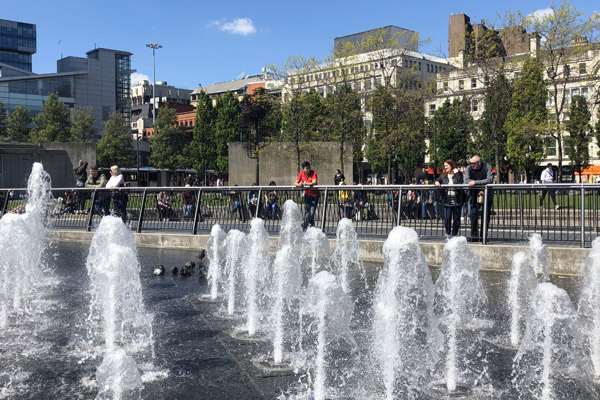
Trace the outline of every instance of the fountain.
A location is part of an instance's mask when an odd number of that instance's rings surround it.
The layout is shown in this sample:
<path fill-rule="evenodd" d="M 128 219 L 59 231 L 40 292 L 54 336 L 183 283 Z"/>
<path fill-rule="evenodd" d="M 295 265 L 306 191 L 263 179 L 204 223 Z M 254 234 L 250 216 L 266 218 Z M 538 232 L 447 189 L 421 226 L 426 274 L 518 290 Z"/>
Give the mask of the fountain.
<path fill-rule="evenodd" d="M 247 333 L 249 337 L 255 336 L 260 323 L 261 325 L 264 315 L 264 309 L 266 305 L 265 297 L 268 293 L 270 279 L 272 275 L 270 264 L 269 246 L 268 235 L 265 229 L 263 220 L 259 218 L 254 218 L 251 222 L 251 228 L 247 238 L 247 248 L 252 250 L 248 252 L 247 264 L 244 269 L 246 301 L 247 305 Z"/>
<path fill-rule="evenodd" d="M 445 246 L 440 274 L 436 282 L 434 312 L 439 319 L 440 327 L 444 334 L 445 340 L 439 351 L 441 357 L 437 371 L 441 372 L 447 393 L 460 392 L 467 392 L 486 377 L 485 362 L 485 356 L 482 352 L 483 327 L 486 325 L 484 320 L 487 298 L 482 286 L 479 276 L 481 265 L 469 248 L 465 237 L 456 237 L 449 240 Z M 476 358 L 482 362 L 478 364 L 473 363 Z"/>
<path fill-rule="evenodd" d="M 226 246 L 227 250 L 226 262 L 227 280 L 226 287 L 227 301 L 227 314 L 232 317 L 236 309 L 236 301 L 243 302 L 243 294 L 239 293 L 242 281 L 242 270 L 245 266 L 245 258 L 247 257 L 246 238 L 244 233 L 238 230 L 230 230 L 227 235 L 227 242 Z"/>
<path fill-rule="evenodd" d="M 2 282 L 0 286 L 0 328 L 5 328 L 16 323 L 18 319 L 25 320 L 42 310 L 35 310 L 38 303 L 41 288 L 51 283 L 51 279 L 47 275 L 42 262 L 42 254 L 45 248 L 46 215 L 51 203 L 51 182 L 50 177 L 44 170 L 42 164 L 34 163 L 28 181 L 27 197 L 28 201 L 24 213 L 20 214 L 7 213 L 0 220 L 0 247 L 2 255 L 0 259 L 0 278 Z"/>
<path fill-rule="evenodd" d="M 510 343 L 514 349 L 518 347 L 525 325 L 525 317 L 530 305 L 530 299 L 537 285 L 537 278 L 534 270 L 529 263 L 529 257 L 526 252 L 520 251 L 514 255 L 511 267 L 511 274 L 507 291 L 507 295 L 510 312 Z"/>
<path fill-rule="evenodd" d="M 535 290 L 527 317 L 526 330 L 513 363 L 513 383 L 520 398 L 541 400 L 560 399 L 584 399 L 598 398 L 592 385 L 593 367 L 583 342 L 581 326 L 574 308 L 566 292 L 550 283 L 540 283 Z"/>
<path fill-rule="evenodd" d="M 352 293 L 356 290 L 363 290 L 367 288 L 366 275 L 361 256 L 361 247 L 351 219 L 343 218 L 339 221 L 336 233 L 336 246 L 331 258 L 331 265 L 333 273 L 339 277 L 341 285 L 345 293 Z"/>
<path fill-rule="evenodd" d="M 338 398 L 339 394 L 331 387 L 332 381 L 337 381 L 339 385 L 344 383 L 344 371 L 348 371 L 350 361 L 333 357 L 334 349 L 338 349 L 337 355 L 340 347 L 356 347 L 356 343 L 350 333 L 350 322 L 354 308 L 353 302 L 343 291 L 335 276 L 327 271 L 321 271 L 311 278 L 308 284 L 305 302 L 306 306 L 305 311 L 315 322 L 307 325 L 315 330 L 316 339 L 313 343 L 310 350 L 306 350 L 308 361 L 314 376 L 313 393 L 314 400 L 324 400 L 328 398 Z"/>
<path fill-rule="evenodd" d="M 216 300 L 222 288 L 222 283 L 221 278 L 225 268 L 226 250 L 226 241 L 227 235 L 217 223 L 211 228 L 211 232 L 207 244 L 208 272 L 207 277 L 209 288 L 209 295 L 211 300 Z"/>
<path fill-rule="evenodd" d="M 314 276 L 319 270 L 327 265 L 331 251 L 330 250 L 329 240 L 327 238 L 320 228 L 310 227 L 306 231 L 302 241 L 301 258 L 301 262 L 310 277 Z"/>
<path fill-rule="evenodd" d="M 381 378 L 383 389 L 383 398 L 390 400 L 398 398 L 415 398 L 426 379 L 428 372 L 436 362 L 436 353 L 431 349 L 442 340 L 433 311 L 434 289 L 431 274 L 419 245 L 417 232 L 409 228 L 397 227 L 392 230 L 383 247 L 384 261 L 383 269 L 380 273 L 374 295 L 373 306 L 373 318 L 371 344 L 375 362 L 375 373 Z"/>
<path fill-rule="evenodd" d="M 98 382 L 101 388 L 97 398 L 108 398 L 119 399 L 123 396 L 127 398 L 141 390 L 140 372 L 132 355 L 138 355 L 140 360 L 154 358 L 154 346 L 152 328 L 152 315 L 146 312 L 142 292 L 140 277 L 140 268 L 133 234 L 129 231 L 120 218 L 108 216 L 102 219 L 92 239 L 86 265 L 90 281 L 91 302 L 88 320 L 88 343 L 94 346 L 93 352 L 100 348 L 105 357 L 98 371 Z"/>
<path fill-rule="evenodd" d="M 302 223 L 302 216 L 301 211 L 297 204 L 292 200 L 288 200 L 284 203 L 283 212 L 279 233 L 278 248 L 280 249 L 287 246 L 291 247 L 296 253 L 300 253 L 301 249 L 301 240 L 303 236 Z"/>
<path fill-rule="evenodd" d="M 543 245 L 541 234 L 535 233 L 531 235 L 529 242 L 529 251 L 530 263 L 533 267 L 538 276 L 540 281 L 545 282 L 549 281 L 549 272 L 547 258 L 547 249 L 545 245 Z"/>
<path fill-rule="evenodd" d="M 592 249 L 585 261 L 584 277 L 578 305 L 578 315 L 581 323 L 584 340 L 590 354 L 596 380 L 600 380 L 600 238 L 596 238 L 592 244 Z"/>

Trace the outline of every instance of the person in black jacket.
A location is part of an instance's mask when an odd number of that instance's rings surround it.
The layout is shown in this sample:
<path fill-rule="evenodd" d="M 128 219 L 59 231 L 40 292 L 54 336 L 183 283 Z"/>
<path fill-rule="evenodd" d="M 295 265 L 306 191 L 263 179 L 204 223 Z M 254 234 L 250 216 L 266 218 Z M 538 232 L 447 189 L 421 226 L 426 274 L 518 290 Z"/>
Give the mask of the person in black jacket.
<path fill-rule="evenodd" d="M 440 192 L 441 201 L 444 206 L 445 229 L 446 241 L 451 237 L 458 235 L 461 223 L 460 214 L 461 208 L 464 201 L 464 190 L 452 187 L 455 185 L 464 184 L 464 179 L 462 174 L 458 169 L 455 162 L 449 159 L 443 163 L 444 170 L 442 174 L 435 182 L 435 186 L 444 188 Z"/>

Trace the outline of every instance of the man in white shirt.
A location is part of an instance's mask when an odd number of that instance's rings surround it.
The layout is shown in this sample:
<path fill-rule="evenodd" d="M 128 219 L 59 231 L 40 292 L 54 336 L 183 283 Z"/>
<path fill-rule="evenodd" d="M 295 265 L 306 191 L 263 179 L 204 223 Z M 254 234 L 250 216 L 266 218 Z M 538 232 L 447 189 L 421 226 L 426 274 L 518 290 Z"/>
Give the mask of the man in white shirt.
<path fill-rule="evenodd" d="M 550 184 L 555 183 L 555 179 L 554 174 L 553 167 L 552 163 L 548 163 L 546 168 L 541 174 L 541 184 Z M 540 209 L 543 209 L 543 202 L 547 194 L 549 194 L 552 201 L 556 210 L 560 209 L 562 207 L 557 204 L 555 196 L 555 191 L 550 189 L 543 189 L 542 194 L 540 200 Z"/>

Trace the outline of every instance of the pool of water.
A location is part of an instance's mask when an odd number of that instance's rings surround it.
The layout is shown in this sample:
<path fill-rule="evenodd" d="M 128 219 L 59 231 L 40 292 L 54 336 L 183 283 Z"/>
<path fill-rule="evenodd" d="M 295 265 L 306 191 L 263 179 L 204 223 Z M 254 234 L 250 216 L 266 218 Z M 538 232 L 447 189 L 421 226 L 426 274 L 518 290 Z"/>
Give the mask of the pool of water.
<path fill-rule="evenodd" d="M 268 341 L 253 341 L 234 339 L 230 334 L 235 328 L 244 324 L 244 320 L 218 317 L 222 304 L 203 301 L 199 297 L 207 292 L 207 283 L 196 268 L 191 277 L 185 278 L 169 273 L 171 265 L 181 267 L 188 261 L 197 260 L 198 250 L 165 250 L 153 248 L 138 248 L 144 299 L 146 310 L 154 315 L 153 328 L 156 355 L 154 360 L 139 366 L 142 371 L 144 386 L 141 397 L 147 399 L 275 399 L 303 378 L 303 372 L 259 370 L 253 363 L 258 355 L 268 353 L 273 349 Z M 102 360 L 88 357 L 83 351 L 86 334 L 86 319 L 89 313 L 89 280 L 85 266 L 89 244 L 57 242 L 48 247 L 44 258 L 53 281 L 43 290 L 38 302 L 39 312 L 32 310 L 33 318 L 11 325 L 0 344 L 0 399 L 83 399 L 94 398 L 99 390 L 94 375 Z M 483 271 L 482 275 L 491 313 L 490 317 L 500 327 L 508 317 L 505 295 L 508 273 Z M 573 302 L 577 302 L 581 278 L 565 277 L 553 277 L 554 284 L 567 290 Z M 501 360 L 501 356 L 495 361 L 505 364 L 498 370 L 498 382 L 507 384 L 506 370 L 510 371 L 510 359 Z M 368 264 L 370 287 L 374 288 L 380 264 Z M 164 264 L 167 271 L 164 276 L 153 276 L 153 269 L 158 264 Z M 356 327 L 356 337 L 369 335 L 360 327 Z M 438 269 L 431 269 L 435 280 L 438 274 Z"/>

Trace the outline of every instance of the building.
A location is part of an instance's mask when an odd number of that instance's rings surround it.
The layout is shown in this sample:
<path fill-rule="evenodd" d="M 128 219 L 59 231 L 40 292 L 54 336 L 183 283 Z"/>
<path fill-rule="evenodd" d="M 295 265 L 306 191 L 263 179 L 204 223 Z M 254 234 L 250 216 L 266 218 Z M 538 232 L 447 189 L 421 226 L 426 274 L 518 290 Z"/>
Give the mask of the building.
<path fill-rule="evenodd" d="M 120 112 L 129 124 L 130 118 L 131 101 L 130 94 L 131 53 L 125 51 L 97 48 L 86 53 L 87 57 L 66 57 L 57 61 L 57 73 L 36 74 L 9 66 L 0 64 L 0 99 L 10 114 L 17 106 L 26 106 L 34 116 L 40 112 L 50 93 L 58 93 L 61 101 L 71 108 L 81 108 L 90 107 L 96 120 L 95 128 L 97 132 L 93 140 L 100 140 L 102 131 L 102 123 L 109 119 L 110 113 Z"/>
<path fill-rule="evenodd" d="M 216 105 L 216 99 L 220 96 L 229 91 L 240 101 L 243 99 L 244 95 L 252 95 L 259 88 L 263 88 L 277 94 L 281 85 L 279 81 L 267 78 L 265 74 L 261 74 L 249 75 L 239 79 L 209 85 L 204 88 L 200 85 L 191 93 L 190 97 L 192 105 L 197 106 L 199 93 L 203 91 L 209 95 L 213 102 L 213 105 Z"/>
<path fill-rule="evenodd" d="M 491 68 L 485 68 L 473 61 L 473 56 L 484 54 L 481 48 L 484 42 L 479 40 L 486 31 L 488 38 L 495 38 L 501 44 L 499 56 L 504 59 L 506 77 L 513 80 L 518 79 L 523 61 L 529 56 L 535 57 L 541 45 L 539 34 L 529 33 L 520 28 L 492 31 L 483 24 L 471 25 L 469 18 L 466 14 L 450 15 L 448 39 L 451 68 L 437 74 L 436 93 L 432 99 L 427 102 L 425 112 L 427 116 L 432 117 L 436 109 L 442 106 L 444 102 L 456 100 L 469 102 L 472 116 L 476 120 L 481 119 L 485 106 L 485 96 L 487 88 L 493 78 Z M 594 101 L 599 95 L 600 43 L 588 44 L 586 39 L 581 38 L 572 46 L 587 45 L 586 51 L 572 52 L 573 56 L 557 68 L 556 72 L 562 77 L 557 94 L 549 76 L 550 68 L 545 69 L 545 78 L 548 83 L 549 98 L 547 104 L 550 114 L 550 118 L 556 120 L 555 101 L 565 101 L 563 112 L 559 117 L 563 124 L 568 121 L 569 104 L 573 96 L 581 95 L 589 99 L 588 106 L 592 116 L 592 126 L 597 122 L 598 104 Z M 557 142 L 549 139 L 546 150 L 546 157 L 541 164 L 549 162 L 557 164 Z M 598 145 L 593 142 L 590 146 L 591 164 L 600 164 L 600 160 L 597 155 Z M 568 145 L 568 131 L 561 144 L 564 150 Z M 563 155 L 563 165 L 568 165 L 569 160 L 566 151 Z"/>
<path fill-rule="evenodd" d="M 131 94 L 132 106 L 137 106 L 150 103 L 185 104 L 190 104 L 190 95 L 193 90 L 177 88 L 164 81 L 157 82 L 154 91 L 155 101 L 152 100 L 153 92 L 153 85 L 147 80 L 140 80 L 137 85 L 131 87 Z"/>
<path fill-rule="evenodd" d="M 0 19 L 0 78 L 2 75 L 2 71 L 1 64 L 5 64 L 14 68 L 28 72 L 32 72 L 32 55 L 36 53 L 36 25 L 27 23 Z"/>

